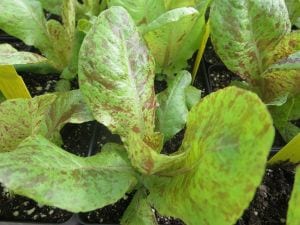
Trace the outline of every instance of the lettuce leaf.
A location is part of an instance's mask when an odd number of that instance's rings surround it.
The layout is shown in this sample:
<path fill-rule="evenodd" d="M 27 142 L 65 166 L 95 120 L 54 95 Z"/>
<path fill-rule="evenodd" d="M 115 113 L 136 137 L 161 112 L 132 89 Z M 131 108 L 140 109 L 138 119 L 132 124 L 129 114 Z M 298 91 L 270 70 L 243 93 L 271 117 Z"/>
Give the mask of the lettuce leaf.
<path fill-rule="evenodd" d="M 273 1 L 271 0 L 255 0 L 251 1 L 245 0 L 231 0 L 225 1 L 219 0 L 215 0 L 212 5 L 210 16 L 211 28 L 211 37 L 216 51 L 226 66 L 233 72 L 238 74 L 243 78 L 250 82 L 258 78 L 269 66 L 267 62 L 269 58 L 273 55 L 273 51 L 282 38 L 290 32 L 291 27 L 288 12 L 284 0 Z"/>
<path fill-rule="evenodd" d="M 24 139 L 32 135 L 42 135 L 57 144 L 61 143 L 61 140 L 59 132 L 63 125 L 69 122 L 72 123 L 80 123 L 93 120 L 90 110 L 87 107 L 83 102 L 80 91 L 76 90 L 77 91 L 55 94 L 48 94 L 29 99 L 18 99 L 8 100 L 0 104 L 0 135 L 1 139 L 0 146 L 0 152 L 4 152 L 11 151 L 17 147 Z"/>
<path fill-rule="evenodd" d="M 17 194 L 20 194 L 32 198 L 42 204 L 59 207 L 74 212 L 84 212 L 100 208 L 113 203 L 124 196 L 136 182 L 132 168 L 123 153 L 122 147 L 114 144 L 104 146 L 102 152 L 94 156 L 86 158 L 79 157 L 65 151 L 54 144 L 42 136 L 38 135 L 32 135 L 21 142 L 16 148 L 9 152 L 1 153 L 0 166 L 0 181 L 10 190 Z"/>
<path fill-rule="evenodd" d="M 274 131 L 271 118 L 266 107 L 255 94 L 233 87 L 229 87 L 214 93 L 202 99 L 202 101 L 192 108 L 188 118 L 186 132 L 180 152 L 186 154 L 186 159 L 177 164 L 173 164 L 168 170 L 174 171 L 173 176 L 156 176 L 144 177 L 144 183 L 150 192 L 149 199 L 150 203 L 163 215 L 173 216 L 181 219 L 187 224 L 234 224 L 248 206 L 254 195 L 257 187 L 260 183 L 264 173 L 267 157 L 273 141 Z"/>

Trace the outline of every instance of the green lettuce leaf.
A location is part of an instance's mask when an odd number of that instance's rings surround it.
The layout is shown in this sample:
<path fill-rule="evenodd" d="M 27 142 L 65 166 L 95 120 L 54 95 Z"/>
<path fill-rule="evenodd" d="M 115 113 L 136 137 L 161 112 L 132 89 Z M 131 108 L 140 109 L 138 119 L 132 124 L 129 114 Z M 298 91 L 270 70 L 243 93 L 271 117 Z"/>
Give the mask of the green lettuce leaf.
<path fill-rule="evenodd" d="M 285 0 L 289 13 L 290 18 L 291 22 L 291 23 L 296 25 L 297 21 L 300 17 L 300 0 Z"/>
<path fill-rule="evenodd" d="M 189 86 L 185 89 L 185 91 L 186 103 L 189 110 L 197 103 L 198 103 L 201 97 L 201 90 L 200 90 L 195 87 L 191 85 Z"/>
<path fill-rule="evenodd" d="M 263 83 L 258 83 L 260 87 L 261 96 L 266 103 L 267 103 L 286 95 L 294 96 L 300 94 L 300 52 L 298 52 L 285 59 L 280 61 L 270 67 L 266 72 L 261 75 L 262 80 L 260 81 Z"/>
<path fill-rule="evenodd" d="M 271 0 L 255 0 L 251 1 L 245 0 L 230 0 L 226 1 L 220 0 L 215 0 L 212 5 L 210 16 L 211 28 L 211 37 L 216 51 L 222 60 L 229 69 L 235 73 L 239 74 L 243 78 L 249 81 L 257 78 L 267 69 L 269 65 L 267 61 L 273 54 L 274 49 L 284 36 L 290 32 L 290 23 L 286 6 L 284 0 L 279 0 L 275 1 Z"/>
<path fill-rule="evenodd" d="M 17 194 L 23 195 L 32 198 L 42 204 L 54 206 L 74 212 L 83 212 L 92 210 L 103 207 L 114 202 L 123 197 L 126 192 L 131 189 L 136 182 L 133 172 L 126 157 L 122 153 L 122 147 L 114 144 L 106 146 L 102 152 L 92 157 L 84 158 L 73 155 L 63 150 L 42 136 L 38 135 L 36 136 L 31 136 L 21 142 L 13 151 L 0 154 L 0 181 L 10 190 Z"/>
<path fill-rule="evenodd" d="M 39 0 L 37 1 L 41 2 L 43 8 L 50 12 L 51 13 L 58 15 L 62 14 L 61 13 L 63 2 L 63 0 Z"/>
<path fill-rule="evenodd" d="M 94 119 L 93 118 L 87 106 L 83 102 L 80 91 L 76 90 L 77 91 L 55 94 L 49 94 L 36 97 L 32 99 L 18 99 L 8 100 L 0 104 L 0 136 L 1 140 L 0 145 L 0 152 L 4 152 L 11 151 L 17 147 L 24 139 L 32 135 L 42 135 L 56 143 L 61 143 L 59 132 L 63 125 L 69 122 L 72 123 L 80 123 L 89 121 Z"/>
<path fill-rule="evenodd" d="M 98 16 L 101 10 L 101 5 L 103 5 L 103 4 L 106 5 L 106 0 L 101 1 L 101 4 L 100 4 L 99 0 L 82 0 L 82 4 L 77 0 L 76 3 L 77 3 L 76 5 L 77 11 L 76 9 L 77 14 L 76 12 L 78 18 L 90 18 L 94 16 Z"/>
<path fill-rule="evenodd" d="M 164 142 L 171 138 L 182 129 L 184 128 L 187 119 L 188 109 L 188 103 L 186 97 L 186 90 L 191 83 L 192 78 L 189 72 L 185 71 L 182 71 L 177 74 L 177 76 L 172 79 L 168 80 L 168 88 L 157 95 L 157 99 L 159 106 L 156 111 L 157 119 L 156 127 L 164 136 Z M 200 98 L 198 94 L 198 101 Z"/>
<path fill-rule="evenodd" d="M 171 176 L 152 176 L 144 178 L 144 182 L 150 192 L 149 199 L 150 203 L 163 215 L 173 216 L 181 219 L 187 224 L 212 224 L 225 225 L 234 224 L 248 206 L 255 193 L 264 173 L 267 157 L 273 141 L 274 131 L 271 118 L 266 107 L 254 93 L 233 87 L 229 87 L 209 95 L 192 108 L 188 118 L 186 133 L 180 151 L 186 154 L 185 160 L 179 164 L 173 164 L 173 168 L 168 169 L 177 171 Z M 181 173 L 177 169 L 181 167 Z"/>
<path fill-rule="evenodd" d="M 80 88 L 96 119 L 109 128 L 112 132 L 120 134 L 123 137 L 127 137 L 130 130 L 140 134 L 152 133 L 154 129 L 154 123 L 156 104 L 154 90 L 154 62 L 143 40 L 139 35 L 137 28 L 127 12 L 121 7 L 112 7 L 102 13 L 84 39 L 80 52 L 79 59 L 79 76 Z"/>
<path fill-rule="evenodd" d="M 300 209 L 299 205 L 300 199 L 300 168 L 299 166 L 296 170 L 295 180 L 293 189 L 291 197 L 289 203 L 287 219 L 287 224 L 290 225 L 299 225 L 300 217 Z"/>
<path fill-rule="evenodd" d="M 53 50 L 53 52 L 48 57 L 45 53 L 46 56 L 54 61 L 56 68 L 62 70 L 68 65 L 72 55 L 72 51 L 75 37 L 75 23 L 76 25 L 75 16 L 75 4 L 73 0 L 64 0 L 62 7 L 62 20 L 63 24 L 62 24 L 56 20 L 50 19 L 52 20 L 47 21 L 46 25 L 48 34 Z"/>
<path fill-rule="evenodd" d="M 11 45 L 7 44 L 0 44 L 0 65 L 7 65 L 26 64 L 44 63 L 48 60 L 47 59 L 39 55 L 34 53 L 28 52 L 19 51 L 12 47 Z"/>
<path fill-rule="evenodd" d="M 156 71 L 159 73 L 164 73 L 170 75 L 172 75 L 182 69 L 187 67 L 187 60 L 192 57 L 192 54 L 198 49 L 201 35 L 204 30 L 205 23 L 204 14 L 200 15 L 198 11 L 191 7 L 185 7 L 181 8 L 178 8 L 168 11 L 157 18 L 145 27 L 143 31 L 144 33 L 144 37 L 148 45 L 151 52 L 154 56 L 156 63 Z"/>
<path fill-rule="evenodd" d="M 283 105 L 281 106 L 273 106 L 269 107 L 271 113 L 274 121 L 274 123 L 279 132 L 285 141 L 288 142 L 294 138 L 299 132 L 300 134 L 300 128 L 293 124 L 292 121 L 296 121 L 296 120 L 300 119 L 300 95 L 296 95 L 295 97 L 290 97 L 287 102 Z"/>
<path fill-rule="evenodd" d="M 185 69 L 187 65 L 187 61 L 199 47 L 200 42 L 202 38 L 205 24 L 204 17 L 205 12 L 211 0 L 196 1 L 194 0 L 163 0 L 156 0 L 152 1 L 146 0 L 140 0 L 136 1 L 128 0 L 108 0 L 108 6 L 122 6 L 127 10 L 134 20 L 136 24 L 143 33 L 150 50 L 154 56 L 156 63 L 156 72 L 171 75 L 183 69 Z M 195 9 L 196 6 L 198 10 Z"/>
<path fill-rule="evenodd" d="M 33 0 L 2 0 L 0 3 L 0 12 L 1 10 L 0 19 L 0 28 L 9 34 L 18 38 L 22 40 L 26 44 L 31 46 L 35 46 L 43 51 L 47 49 L 52 49 L 51 45 L 47 31 L 46 25 L 46 21 L 41 4 L 37 1 Z"/>
<path fill-rule="evenodd" d="M 152 210 L 151 206 L 147 200 L 147 195 L 145 189 L 140 189 L 142 190 L 138 190 L 130 204 L 127 208 L 125 212 L 122 217 L 121 222 L 122 225 L 158 225 L 156 219 L 156 218 Z"/>
<path fill-rule="evenodd" d="M 0 16 L 0 28 L 9 34 L 18 38 L 23 41 L 27 45 L 32 46 L 32 45 L 39 49 L 49 60 L 55 68 L 61 71 L 66 66 L 67 66 L 71 56 L 73 41 L 73 36 L 75 28 L 75 8 L 73 0 L 64 0 L 63 3 L 62 15 L 63 25 L 59 22 L 55 20 L 46 21 L 41 3 L 36 0 L 4 0 L 0 2 L 0 11 L 2 12 Z"/>
<path fill-rule="evenodd" d="M 107 0 L 108 4 L 109 7 L 116 6 L 121 6 L 125 8 L 138 26 L 144 26 L 156 19 L 159 15 L 163 14 L 166 10 L 165 6 L 164 1 L 160 0 Z"/>

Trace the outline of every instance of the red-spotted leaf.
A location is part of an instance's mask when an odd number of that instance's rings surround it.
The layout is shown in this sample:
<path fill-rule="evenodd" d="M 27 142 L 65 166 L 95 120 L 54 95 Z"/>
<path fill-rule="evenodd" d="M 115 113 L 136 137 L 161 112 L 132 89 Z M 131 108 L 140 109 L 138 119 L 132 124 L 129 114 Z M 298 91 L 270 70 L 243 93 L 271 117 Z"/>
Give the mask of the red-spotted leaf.
<path fill-rule="evenodd" d="M 194 7 L 183 7 L 182 8 L 178 8 L 168 11 L 161 15 L 145 27 L 143 35 L 149 47 L 149 48 L 155 59 L 156 65 L 156 71 L 159 73 L 164 73 L 172 76 L 175 73 L 187 67 L 187 61 L 199 47 L 200 40 L 203 35 L 205 24 L 204 13 L 200 14 Z"/>
<path fill-rule="evenodd" d="M 10 190 L 17 194 L 23 195 L 32 198 L 42 204 L 54 206 L 74 212 L 83 212 L 92 210 L 106 206 L 115 202 L 124 196 L 136 183 L 133 171 L 127 159 L 121 146 L 114 144 L 107 145 L 102 152 L 94 156 L 86 158 L 79 157 L 65 151 L 38 134 L 37 136 L 31 136 L 21 142 L 12 152 L 0 153 L 0 182 Z"/>
<path fill-rule="evenodd" d="M 156 72 L 172 75 L 187 67 L 187 61 L 199 47 L 203 34 L 205 23 L 204 15 L 207 8 L 210 3 L 210 0 L 197 1 L 191 0 L 133 0 L 108 0 L 108 6 L 116 6 L 116 5 L 124 7 L 132 17 L 142 33 L 156 62 Z"/>
<path fill-rule="evenodd" d="M 222 60 L 229 69 L 238 74 L 249 81 L 259 77 L 268 67 L 267 61 L 272 55 L 274 49 L 284 36 L 290 32 L 290 24 L 288 12 L 284 0 L 233 0 L 215 0 L 212 5 L 210 17 L 211 27 L 211 36 L 216 51 Z"/>
<path fill-rule="evenodd" d="M 49 94 L 36 97 L 32 99 L 15 99 L 6 101 L 0 104 L 0 152 L 12 151 L 14 149 L 21 143 L 21 141 L 31 135 L 35 135 L 40 134 L 57 143 L 60 143 L 60 136 L 59 132 L 63 125 L 68 122 L 75 123 L 80 123 L 92 120 L 94 120 L 88 108 L 83 102 L 80 91 L 69 92 L 56 94 Z"/>
<path fill-rule="evenodd" d="M 269 70 L 262 74 L 262 78 L 260 86 L 261 96 L 266 103 L 271 102 L 275 99 L 285 95 L 296 96 L 294 95 L 300 94 L 300 51 L 291 55 L 287 58 L 278 62 L 267 69 Z"/>
<path fill-rule="evenodd" d="M 173 163 L 173 168 L 182 170 L 177 172 L 172 176 L 151 176 L 144 180 L 150 192 L 149 199 L 151 203 L 162 215 L 174 216 L 181 219 L 188 225 L 209 224 L 227 225 L 234 224 L 248 206 L 254 195 L 257 187 L 261 181 L 263 175 L 268 154 L 273 141 L 274 131 L 271 118 L 266 107 L 254 93 L 233 87 L 229 87 L 214 93 L 202 99 L 199 104 L 193 107 L 188 118 L 186 132 L 180 152 L 186 154 L 185 160 L 177 165 Z"/>
<path fill-rule="evenodd" d="M 164 175 L 172 173 L 173 174 L 176 170 L 172 167 L 175 165 L 179 165 L 185 158 L 185 153 L 176 153 L 171 155 L 159 154 L 162 149 L 163 140 L 161 135 L 159 133 L 155 133 L 152 135 L 147 135 L 143 137 L 139 134 L 134 132 L 129 132 L 126 141 L 126 145 L 128 152 L 128 156 L 131 161 L 132 166 L 138 170 L 141 173 L 148 175 L 153 174 L 157 174 Z M 171 172 L 169 171 L 171 167 Z"/>
<path fill-rule="evenodd" d="M 125 138 L 128 134 L 129 130 L 139 133 L 151 133 L 154 128 L 154 116 L 156 105 L 154 90 L 153 86 L 154 80 L 154 62 L 133 21 L 124 8 L 120 7 L 112 7 L 100 14 L 100 15 L 87 35 L 81 47 L 79 59 L 79 72 L 80 88 L 96 119 L 108 127 L 114 132 L 119 134 Z"/>
<path fill-rule="evenodd" d="M 278 61 L 286 59 L 286 58 L 295 53 L 299 51 L 300 51 L 300 31 L 292 31 L 291 33 L 287 34 L 283 37 L 279 43 L 275 48 L 272 53 L 272 54 L 266 63 L 269 65 L 271 65 L 278 62 Z"/>

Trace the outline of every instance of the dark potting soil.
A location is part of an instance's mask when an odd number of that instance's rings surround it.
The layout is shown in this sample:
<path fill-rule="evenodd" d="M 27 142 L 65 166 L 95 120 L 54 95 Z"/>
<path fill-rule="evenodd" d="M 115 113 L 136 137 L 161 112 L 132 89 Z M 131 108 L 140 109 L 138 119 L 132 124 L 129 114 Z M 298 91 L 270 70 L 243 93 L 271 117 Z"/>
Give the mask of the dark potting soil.
<path fill-rule="evenodd" d="M 164 154 L 171 154 L 177 151 L 181 145 L 184 137 L 185 129 L 183 129 L 175 135 L 169 140 L 164 144 L 162 152 Z"/>
<path fill-rule="evenodd" d="M 206 47 L 204 53 L 204 58 L 206 63 L 209 64 L 214 65 L 219 64 L 223 64 L 223 63 L 219 57 L 214 50 L 214 48 L 210 39 L 208 39 Z"/>
<path fill-rule="evenodd" d="M 0 221 L 27 221 L 46 222 L 61 223 L 67 221 L 72 215 L 72 213 L 53 207 L 46 206 L 40 205 L 34 201 L 28 198 L 22 196 L 16 195 L 11 194 L 1 186 L 0 187 Z"/>
<path fill-rule="evenodd" d="M 280 165 L 272 167 L 266 169 L 266 173 L 263 179 L 262 183 L 257 190 L 256 194 L 248 209 L 244 213 L 244 214 L 236 224 L 237 225 L 277 225 L 286 224 L 286 218 L 288 206 L 288 202 L 292 191 L 294 179 L 294 168 L 289 166 Z"/>
<path fill-rule="evenodd" d="M 100 209 L 95 210 L 87 213 L 84 213 L 80 214 L 80 216 L 81 220 L 87 223 L 91 223 L 110 224 L 120 224 L 120 218 L 121 220 L 123 214 L 129 205 L 131 200 L 132 200 L 133 195 L 131 194 L 127 194 L 129 195 L 126 195 L 121 199 L 115 203 L 111 205 L 106 206 Z"/>
<path fill-rule="evenodd" d="M 23 79 L 23 80 L 27 87 L 32 97 L 40 95 L 47 93 L 54 92 L 55 90 L 55 86 L 57 82 L 59 79 L 59 75 L 55 74 L 49 75 L 43 75 L 28 73 L 19 73 L 19 74 Z"/>
<path fill-rule="evenodd" d="M 236 78 L 236 75 L 226 68 L 225 66 L 221 65 L 212 65 L 214 66 L 210 66 L 208 70 L 208 76 L 210 83 L 212 91 L 216 91 L 220 89 L 224 88 L 230 85 L 231 81 Z"/>

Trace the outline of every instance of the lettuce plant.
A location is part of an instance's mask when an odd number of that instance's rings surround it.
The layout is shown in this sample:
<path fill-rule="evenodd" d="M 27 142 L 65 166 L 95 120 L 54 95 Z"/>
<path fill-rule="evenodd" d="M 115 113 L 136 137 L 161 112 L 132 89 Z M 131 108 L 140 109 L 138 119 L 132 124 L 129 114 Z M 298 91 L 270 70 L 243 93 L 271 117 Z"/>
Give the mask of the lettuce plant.
<path fill-rule="evenodd" d="M 0 3 L 1 16 L 0 17 L 0 28 L 9 34 L 16 37 L 21 40 L 26 44 L 30 46 L 34 46 L 41 51 L 57 69 L 62 70 L 67 66 L 70 58 L 74 36 L 75 30 L 75 21 L 74 19 L 75 13 L 73 1 L 69 0 L 64 1 L 64 5 L 63 24 L 56 20 L 50 19 L 52 20 L 47 21 L 40 3 L 35 0 L 23 0 L 19 1 L 15 0 L 11 1 L 9 0 L 5 0 Z"/>
<path fill-rule="evenodd" d="M 61 73 L 61 79 L 57 84 L 57 90 L 65 90 L 70 88 L 69 80 L 73 79 L 77 74 L 77 65 L 78 53 L 84 34 L 77 29 L 75 19 L 76 6 L 74 0 L 65 0 L 61 1 L 62 18 L 62 22 L 54 19 L 46 20 L 41 3 L 37 0 L 4 0 L 0 2 L 1 15 L 0 16 L 0 29 L 13 36 L 21 40 L 27 45 L 36 47 L 44 57 L 38 56 L 32 53 L 19 52 L 7 44 L 0 45 L 0 65 L 14 65 L 18 71 L 41 73 L 48 73 L 50 72 Z M 53 1 L 48 1 L 50 5 Z"/>
<path fill-rule="evenodd" d="M 128 0 L 107 0 L 108 6 L 122 6 L 128 11 L 143 34 L 148 46 L 154 57 L 156 64 L 156 72 L 168 75 L 169 77 L 187 67 L 187 60 L 191 58 L 193 54 L 199 47 L 202 38 L 203 38 L 205 26 L 205 12 L 211 1 L 212 0 L 183 0 L 155 0 L 151 1 L 147 0 L 140 0 L 136 1 Z"/>
<path fill-rule="evenodd" d="M 292 32 L 287 8 L 284 0 L 273 1 L 269 0 L 262 1 L 258 0 L 249 1 L 247 0 L 230 0 L 225 2 L 220 0 L 215 0 L 212 6 L 210 15 L 211 25 L 211 36 L 216 51 L 227 67 L 244 79 L 247 83 L 238 84 L 257 93 L 269 107 L 274 119 L 274 123 L 286 141 L 291 140 L 296 134 L 300 132 L 300 128 L 294 125 L 292 121 L 300 118 L 300 45 L 300 32 L 296 31 Z M 299 13 L 299 9 L 296 6 L 299 1 L 287 1 L 288 5 Z"/>
<path fill-rule="evenodd" d="M 112 7 L 100 14 L 85 38 L 79 53 L 79 72 L 80 90 L 70 92 L 40 96 L 32 99 L 9 100 L 0 105 L 0 181 L 9 189 L 16 193 L 30 197 L 43 204 L 55 206 L 74 212 L 83 212 L 102 207 L 115 202 L 129 192 L 136 190 L 134 197 L 122 219 L 121 224 L 156 224 L 152 210 L 152 206 L 163 215 L 173 216 L 181 219 L 187 224 L 233 224 L 241 215 L 250 202 L 263 175 L 267 156 L 273 140 L 274 132 L 271 118 L 266 107 L 256 94 L 234 87 L 223 89 L 204 98 L 195 104 L 189 90 L 190 75 L 184 71 L 180 72 L 164 93 L 156 98 L 154 90 L 155 63 L 133 20 L 123 7 Z M 59 147 L 60 139 L 58 131 L 65 122 L 83 122 L 94 118 L 122 138 L 123 145 L 107 143 L 96 156 L 83 158 L 72 155 Z M 187 117 L 186 130 L 182 145 L 177 152 L 170 155 L 161 154 L 164 136 L 169 137 L 176 129 L 169 130 L 167 126 L 174 124 L 182 124 L 180 116 Z M 156 125 L 156 111 L 160 125 Z M 174 104 L 172 99 L 177 99 L 178 105 Z M 170 104 L 163 99 L 170 99 Z M 190 113 L 185 111 L 191 107 Z M 158 106 L 158 101 L 163 107 Z"/>

